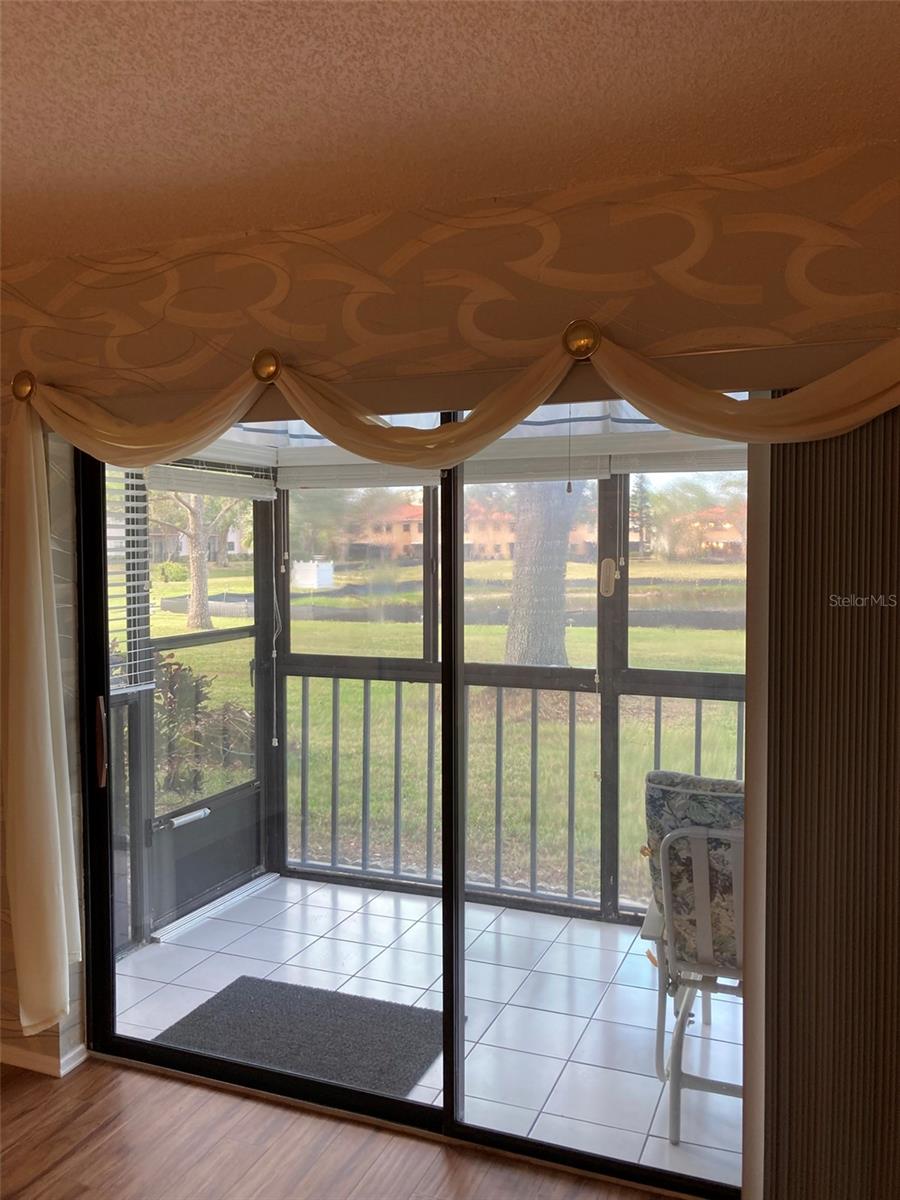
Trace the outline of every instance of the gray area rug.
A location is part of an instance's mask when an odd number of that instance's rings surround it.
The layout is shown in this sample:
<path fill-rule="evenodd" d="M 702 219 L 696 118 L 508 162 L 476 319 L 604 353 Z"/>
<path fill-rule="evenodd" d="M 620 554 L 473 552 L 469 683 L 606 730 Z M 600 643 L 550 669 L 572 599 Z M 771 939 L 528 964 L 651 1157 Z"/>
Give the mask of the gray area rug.
<path fill-rule="evenodd" d="M 406 1096 L 442 1051 L 442 1013 L 350 994 L 249 977 L 240 977 L 154 1039 L 167 1045 L 394 1096 Z"/>

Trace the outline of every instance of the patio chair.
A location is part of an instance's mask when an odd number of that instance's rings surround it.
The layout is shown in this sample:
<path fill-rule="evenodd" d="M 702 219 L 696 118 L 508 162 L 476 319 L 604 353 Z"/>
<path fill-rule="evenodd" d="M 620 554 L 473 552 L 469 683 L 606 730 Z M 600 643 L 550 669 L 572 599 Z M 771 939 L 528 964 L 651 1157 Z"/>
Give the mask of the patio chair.
<path fill-rule="evenodd" d="M 741 1085 L 686 1073 L 682 1067 L 685 1034 L 694 1017 L 692 1010 L 699 992 L 704 1026 L 712 1024 L 711 996 L 718 994 L 742 995 L 743 961 L 742 921 L 744 788 L 740 781 L 706 778 L 673 772 L 653 771 L 646 776 L 647 855 L 653 896 L 640 936 L 654 943 L 658 980 L 656 1070 L 660 1080 L 669 1084 L 668 1138 L 673 1145 L 680 1141 L 682 1090 L 686 1088 L 738 1097 L 742 1095 Z M 672 998 L 676 1020 L 667 1058 L 665 1051 L 665 1025 L 668 1000 Z"/>

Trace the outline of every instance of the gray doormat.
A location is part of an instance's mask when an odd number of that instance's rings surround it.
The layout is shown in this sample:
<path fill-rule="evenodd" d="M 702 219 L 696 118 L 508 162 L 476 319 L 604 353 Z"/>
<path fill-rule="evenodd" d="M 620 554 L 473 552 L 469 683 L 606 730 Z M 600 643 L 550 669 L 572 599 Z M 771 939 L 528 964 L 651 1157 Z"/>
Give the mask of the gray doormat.
<path fill-rule="evenodd" d="M 392 1096 L 406 1096 L 442 1051 L 442 1013 L 340 992 L 250 977 L 240 977 L 159 1035 L 153 1040 L 188 1050 L 341 1084 Z"/>

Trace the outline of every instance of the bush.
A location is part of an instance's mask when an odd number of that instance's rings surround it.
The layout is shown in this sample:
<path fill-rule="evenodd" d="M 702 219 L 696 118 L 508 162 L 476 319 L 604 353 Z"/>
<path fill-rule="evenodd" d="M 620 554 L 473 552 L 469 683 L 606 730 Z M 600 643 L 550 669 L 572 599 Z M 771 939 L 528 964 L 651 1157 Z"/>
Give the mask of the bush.
<path fill-rule="evenodd" d="M 151 566 L 151 579 L 156 582 L 183 582 L 189 579 L 189 571 L 187 565 L 179 562 L 162 562 Z"/>

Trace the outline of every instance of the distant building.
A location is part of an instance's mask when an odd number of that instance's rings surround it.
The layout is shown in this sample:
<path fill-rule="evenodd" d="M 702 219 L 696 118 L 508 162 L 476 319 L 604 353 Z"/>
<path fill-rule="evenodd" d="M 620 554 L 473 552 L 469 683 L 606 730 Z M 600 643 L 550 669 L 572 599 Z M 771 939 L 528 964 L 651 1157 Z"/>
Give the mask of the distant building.
<path fill-rule="evenodd" d="M 660 538 L 660 548 L 672 558 L 699 558 L 709 560 L 743 560 L 746 556 L 746 503 L 728 508 L 721 505 L 716 505 L 677 517 L 670 522 L 668 532 Z"/>

